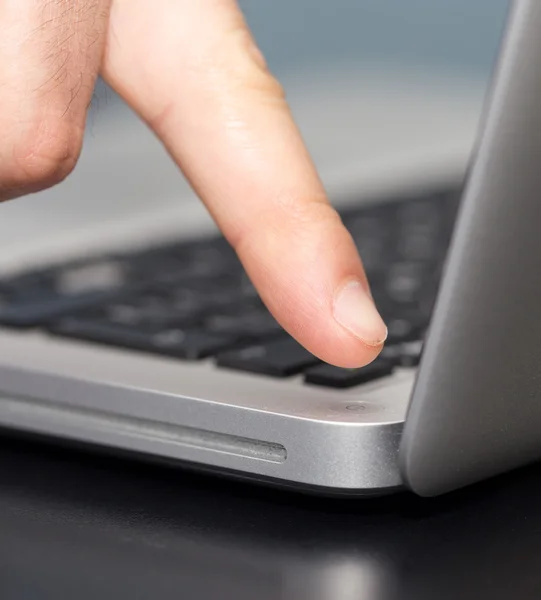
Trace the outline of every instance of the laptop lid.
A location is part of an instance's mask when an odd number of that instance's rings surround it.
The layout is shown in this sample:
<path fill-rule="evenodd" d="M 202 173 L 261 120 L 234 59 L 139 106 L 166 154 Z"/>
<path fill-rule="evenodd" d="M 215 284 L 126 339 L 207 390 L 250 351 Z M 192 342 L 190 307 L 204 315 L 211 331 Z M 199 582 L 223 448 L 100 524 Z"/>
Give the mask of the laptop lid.
<path fill-rule="evenodd" d="M 538 0 L 517 0 L 511 8 L 507 30 L 474 161 L 471 168 L 441 288 L 409 410 L 400 451 L 401 473 L 410 488 L 420 495 L 436 495 L 537 460 L 541 457 L 541 4 Z"/>

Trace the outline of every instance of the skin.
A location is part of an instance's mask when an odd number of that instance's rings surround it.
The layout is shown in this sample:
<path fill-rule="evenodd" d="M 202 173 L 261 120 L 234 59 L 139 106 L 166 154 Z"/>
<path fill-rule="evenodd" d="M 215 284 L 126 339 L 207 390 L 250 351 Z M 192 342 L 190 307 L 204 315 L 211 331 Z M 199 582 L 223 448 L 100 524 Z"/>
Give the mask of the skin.
<path fill-rule="evenodd" d="M 0 200 L 7 200 L 57 184 L 73 170 L 81 150 L 86 117 L 98 73 L 111 85 L 155 132 L 201 198 L 238 255 L 271 312 L 298 341 L 323 360 L 344 367 L 359 367 L 373 360 L 381 350 L 384 339 L 362 339 L 334 318 L 337 295 L 354 280 L 365 296 L 369 287 L 353 241 L 326 197 L 323 186 L 291 116 L 281 86 L 270 73 L 234 0 L 0 0 L 0 133 Z"/>

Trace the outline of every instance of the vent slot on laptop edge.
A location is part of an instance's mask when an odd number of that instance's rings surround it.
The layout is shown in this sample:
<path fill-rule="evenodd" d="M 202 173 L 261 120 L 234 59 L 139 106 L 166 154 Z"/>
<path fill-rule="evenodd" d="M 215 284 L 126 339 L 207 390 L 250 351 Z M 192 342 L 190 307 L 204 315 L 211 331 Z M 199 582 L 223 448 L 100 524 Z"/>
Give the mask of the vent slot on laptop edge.
<path fill-rule="evenodd" d="M 10 425 L 36 430 L 35 423 L 64 427 L 68 430 L 77 428 L 105 433 L 112 433 L 131 437 L 226 454 L 273 463 L 283 463 L 287 458 L 287 450 L 283 445 L 275 443 L 186 426 L 170 424 L 152 420 L 125 416 L 91 409 L 70 407 L 57 403 L 24 398 L 12 398 L 0 398 L 0 424 L 8 419 Z"/>

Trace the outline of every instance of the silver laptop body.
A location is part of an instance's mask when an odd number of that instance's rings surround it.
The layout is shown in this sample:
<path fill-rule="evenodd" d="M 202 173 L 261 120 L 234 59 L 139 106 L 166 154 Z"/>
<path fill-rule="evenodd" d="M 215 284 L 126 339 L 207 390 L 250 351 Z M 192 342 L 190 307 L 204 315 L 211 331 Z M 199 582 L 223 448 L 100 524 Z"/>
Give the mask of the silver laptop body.
<path fill-rule="evenodd" d="M 413 164 L 390 164 L 358 187 L 345 167 L 326 178 L 346 217 L 355 222 L 356 210 L 405 205 L 413 196 L 436 204 L 458 189 L 464 190 L 437 295 L 418 368 L 398 360 L 387 374 L 348 388 L 317 384 L 317 376 L 306 381 L 306 369 L 282 377 L 216 366 L 215 355 L 195 361 L 140 350 L 136 344 L 92 343 L 100 340 L 81 334 L 73 314 L 59 315 L 41 327 L 19 316 L 0 331 L 0 423 L 4 428 L 168 460 L 190 467 L 326 494 L 383 494 L 407 487 L 421 495 L 438 495 L 537 460 L 541 455 L 541 303 L 541 105 L 541 4 L 535 0 L 515 1 L 472 165 L 463 188 L 461 174 L 450 162 L 444 178 L 440 164 L 425 162 L 415 176 Z M 37 198 L 26 198 L 1 208 L 10 230 L 1 265 L 5 282 L 29 280 L 74 257 L 99 257 L 64 268 L 63 283 L 67 295 L 87 294 L 83 309 L 95 310 L 90 300 L 117 277 L 118 257 L 133 248 L 149 257 L 156 245 L 207 235 L 213 229 L 199 207 L 180 207 L 172 203 L 133 213 L 133 217 L 103 224 L 97 215 L 84 215 L 88 225 L 84 231 L 73 227 L 71 211 L 57 211 L 55 236 L 39 220 L 47 221 L 47 210 L 54 211 L 57 196 L 85 196 L 89 178 L 102 178 L 115 203 L 134 204 L 145 197 L 167 195 L 174 169 L 165 161 L 129 162 L 129 148 L 138 148 L 139 137 L 131 145 L 112 136 L 107 143 L 107 161 L 94 160 L 58 188 Z M 162 348 L 185 334 L 177 328 L 158 338 Z M 420 339 L 403 339 L 398 346 L 419 348 Z M 85 152 L 100 153 L 99 144 L 89 139 Z M 257 353 L 261 343 L 244 347 L 245 355 Z M 118 164 L 116 179 L 110 170 L 116 155 Z M 97 285 L 89 297 L 88 280 Z M 434 157 L 430 141 L 424 150 Z M 358 161 L 348 171 L 357 175 Z M 389 350 L 384 360 L 394 361 Z"/>

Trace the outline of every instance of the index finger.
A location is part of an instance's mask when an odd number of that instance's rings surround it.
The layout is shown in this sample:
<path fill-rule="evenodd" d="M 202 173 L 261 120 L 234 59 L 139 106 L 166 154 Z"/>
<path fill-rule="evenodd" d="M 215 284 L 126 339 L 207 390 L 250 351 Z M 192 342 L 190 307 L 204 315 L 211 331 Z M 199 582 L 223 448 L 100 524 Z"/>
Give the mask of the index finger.
<path fill-rule="evenodd" d="M 240 258 L 267 306 L 278 320 L 300 342 L 324 361 L 347 367 L 363 366 L 378 354 L 387 335 L 385 327 L 369 295 L 367 282 L 355 245 L 325 195 L 324 189 L 289 111 L 282 89 L 270 74 L 247 29 L 242 13 L 234 0 L 139 0 L 115 0 L 111 16 L 111 33 L 103 72 L 109 81 L 155 130 L 209 209 Z"/>

